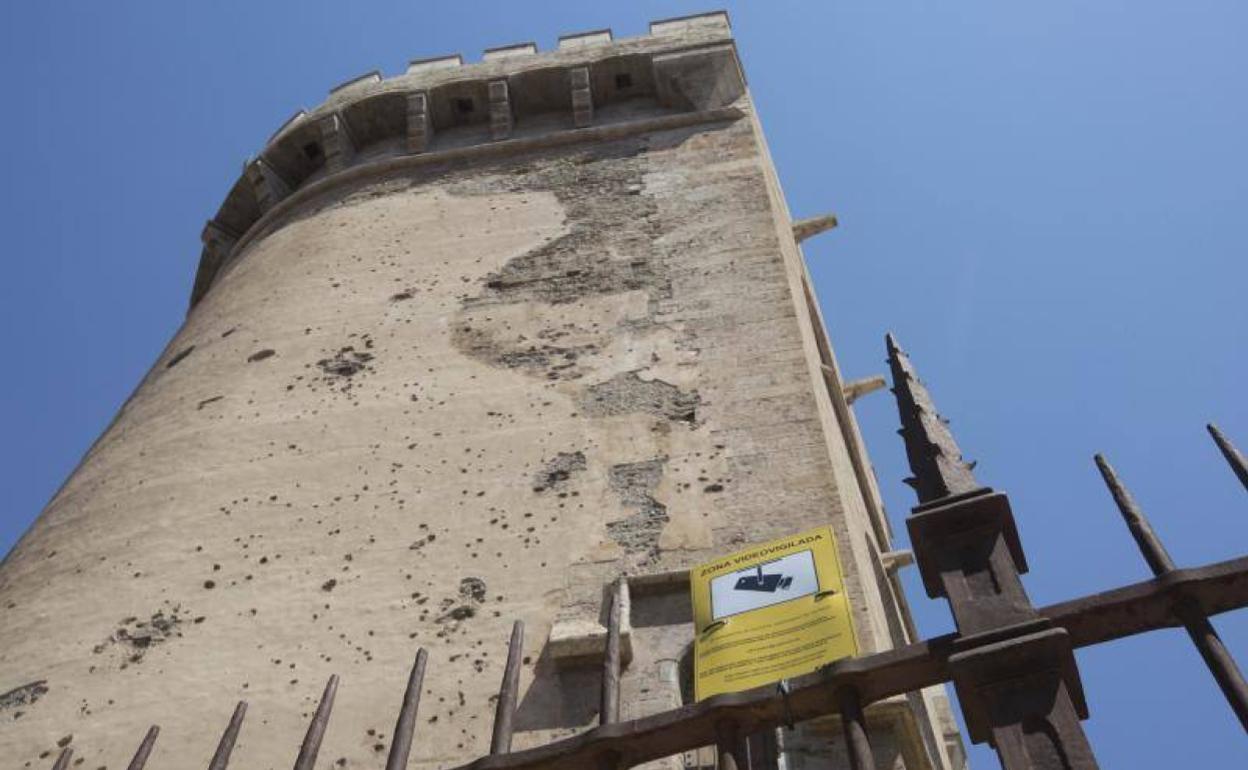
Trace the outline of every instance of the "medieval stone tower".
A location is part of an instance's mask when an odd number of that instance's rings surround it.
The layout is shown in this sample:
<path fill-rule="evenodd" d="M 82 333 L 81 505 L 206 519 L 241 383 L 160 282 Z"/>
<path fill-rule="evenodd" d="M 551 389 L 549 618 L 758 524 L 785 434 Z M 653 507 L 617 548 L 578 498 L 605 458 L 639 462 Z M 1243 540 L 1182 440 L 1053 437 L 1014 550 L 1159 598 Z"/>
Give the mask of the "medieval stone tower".
<path fill-rule="evenodd" d="M 589 728 L 596 718 L 604 591 L 623 575 L 632 589 L 624 627 L 623 719 L 671 708 L 692 697 L 682 672 L 691 633 L 687 567 L 743 545 L 830 523 L 837 535 L 862 652 L 888 649 L 914 637 L 895 573 L 907 554 L 895 552 L 869 464 L 809 284 L 797 241 L 830 222 L 794 227 L 769 158 L 724 13 L 652 23 L 649 35 L 615 41 L 608 30 L 563 37 L 553 52 L 529 44 L 493 49 L 471 65 L 454 56 L 412 62 L 403 76 L 366 75 L 335 88 L 323 105 L 290 118 L 248 165 L 203 232 L 204 249 L 186 321 L 116 418 L 0 568 L 0 756 L 5 767 L 49 767 L 59 741 L 71 741 L 83 768 L 122 768 L 147 724 L 163 728 L 151 766 L 203 768 L 237 699 L 250 704 L 231 767 L 288 768 L 327 675 L 343 677 L 318 767 L 380 767 L 413 651 L 422 644 L 431 654 L 411 767 L 452 767 L 487 752 L 492 711 L 512 620 L 528 624 L 515 736 L 518 749 Z M 882 768 L 960 768 L 957 734 L 938 690 L 873 705 L 868 714 Z M 836 726 L 816 722 L 778 738 L 781 768 L 846 768 Z M 695 755 L 662 766 L 699 767 Z"/>

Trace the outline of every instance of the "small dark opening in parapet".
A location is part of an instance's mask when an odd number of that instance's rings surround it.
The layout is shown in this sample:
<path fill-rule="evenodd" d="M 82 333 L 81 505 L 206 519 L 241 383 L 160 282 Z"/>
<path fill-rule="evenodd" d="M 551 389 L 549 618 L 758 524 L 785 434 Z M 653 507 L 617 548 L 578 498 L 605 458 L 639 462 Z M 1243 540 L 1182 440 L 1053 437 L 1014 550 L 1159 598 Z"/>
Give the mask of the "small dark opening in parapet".
<path fill-rule="evenodd" d="M 454 101 L 454 107 L 459 114 L 468 114 L 474 112 L 474 104 L 472 98 L 456 98 Z"/>
<path fill-rule="evenodd" d="M 302 149 L 304 154 L 309 160 L 316 161 L 322 157 L 322 151 L 320 145 L 314 142 L 304 145 Z"/>
<path fill-rule="evenodd" d="M 615 79 L 614 79 L 616 88 L 620 90 L 626 90 L 632 87 L 633 83 L 632 77 L 630 73 L 620 73 L 615 75 Z"/>

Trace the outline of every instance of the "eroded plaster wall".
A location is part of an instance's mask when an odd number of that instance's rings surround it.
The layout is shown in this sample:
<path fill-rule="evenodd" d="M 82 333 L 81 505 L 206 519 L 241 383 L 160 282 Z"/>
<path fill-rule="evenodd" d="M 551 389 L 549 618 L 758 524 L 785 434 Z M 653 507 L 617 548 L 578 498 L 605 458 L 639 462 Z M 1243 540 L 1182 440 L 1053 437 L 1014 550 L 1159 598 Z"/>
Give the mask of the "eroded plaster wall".
<path fill-rule="evenodd" d="M 87 768 L 123 766 L 148 724 L 160 723 L 159 766 L 202 766 L 237 700 L 251 703 L 233 764 L 256 768 L 289 766 L 327 676 L 343 676 L 320 765 L 376 767 L 385 753 L 408 666 L 419 645 L 431 651 L 412 766 L 436 768 L 484 754 L 512 620 L 528 624 L 516 747 L 583 730 L 597 719 L 594 671 L 557 669 L 544 644 L 557 619 L 599 619 L 605 587 L 618 576 L 679 569 L 742 545 L 831 522 L 839 533 L 863 649 L 881 648 L 880 597 L 862 555 L 867 524 L 819 378 L 787 220 L 752 120 L 744 118 L 621 139 L 410 169 L 334 187 L 273 223 L 226 266 L 118 417 L 0 569 L 0 693 L 18 688 L 0 703 L 0 753 L 19 767 L 43 767 L 67 737 Z M 655 650 L 639 649 L 626 677 L 625 717 L 671 706 L 651 685 L 670 675 L 672 632 L 655 620 Z"/>

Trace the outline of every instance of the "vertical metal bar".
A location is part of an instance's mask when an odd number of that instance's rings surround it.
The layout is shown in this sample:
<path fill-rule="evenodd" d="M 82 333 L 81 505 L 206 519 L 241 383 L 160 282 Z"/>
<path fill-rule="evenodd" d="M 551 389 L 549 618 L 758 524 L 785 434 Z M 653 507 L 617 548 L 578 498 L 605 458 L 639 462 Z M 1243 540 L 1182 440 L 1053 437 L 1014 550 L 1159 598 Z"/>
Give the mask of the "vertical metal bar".
<path fill-rule="evenodd" d="M 338 684 L 339 677 L 335 674 L 330 677 L 324 690 L 321 700 L 309 726 L 294 766 L 294 770 L 313 770 L 319 750 L 330 716 Z"/>
<path fill-rule="evenodd" d="M 851 687 L 843 687 L 837 690 L 837 696 L 846 747 L 849 758 L 851 770 L 874 770 L 875 765 L 867 731 L 864 713 L 859 695 L 856 689 Z"/>
<path fill-rule="evenodd" d="M 522 660 L 524 639 L 524 622 L 519 620 L 514 622 L 508 649 L 508 654 L 496 708 L 490 754 L 510 754 L 512 744 L 514 715 L 517 707 L 521 664 Z"/>
<path fill-rule="evenodd" d="M 1184 619 L 1184 624 L 1193 643 L 1197 648 L 1244 730 L 1248 733 L 1248 686 L 1234 659 L 1206 616 L 1195 615 Z M 1184 608 L 1180 607 L 1178 612 L 1181 616 L 1185 615 Z"/>
<path fill-rule="evenodd" d="M 145 736 L 127 768 L 127 770 L 143 770 L 148 759 L 160 730 L 159 726 L 153 724 L 148 730 Z"/>
<path fill-rule="evenodd" d="M 734 722 L 724 721 L 716 725 L 718 765 L 718 770 L 748 770 L 748 760 L 743 749 L 743 744 L 738 727 Z"/>
<path fill-rule="evenodd" d="M 600 724 L 609 724 L 619 721 L 620 638 L 620 630 L 624 585 L 622 577 L 616 583 L 612 592 L 611 601 L 608 616 L 607 633 L 602 673 L 600 713 Z"/>
<path fill-rule="evenodd" d="M 1233 658 L 1207 618 L 1190 605 L 1179 604 L 1175 610 L 1222 692 L 1244 729 L 1248 732 L 1248 685 Z M 1104 457 L 1098 454 L 1094 459 L 1106 483 L 1153 573 L 1159 577 L 1174 569 L 1175 565 L 1139 507 Z"/>
<path fill-rule="evenodd" d="M 247 710 L 247 701 L 240 701 L 237 705 L 227 726 L 220 740 L 207 770 L 226 770 L 243 721 Z"/>
<path fill-rule="evenodd" d="M 72 747 L 66 746 L 62 750 L 55 761 L 52 770 L 67 770 L 73 755 L 73 751 Z"/>
<path fill-rule="evenodd" d="M 1101 454 L 1095 454 L 1094 460 L 1129 529 L 1151 570 L 1158 576 L 1174 569 L 1175 564 L 1139 507 L 1129 492 L 1121 482 L 1114 470 Z"/>
<path fill-rule="evenodd" d="M 1207 428 L 1221 452 L 1244 487 L 1248 490 L 1248 461 L 1214 424 L 1210 423 Z"/>
<path fill-rule="evenodd" d="M 386 770 L 405 770 L 409 757 L 427 662 L 427 653 L 425 648 L 419 649 L 409 676 L 403 700 L 393 733 L 391 746 L 387 759 Z"/>
<path fill-rule="evenodd" d="M 607 627 L 600 691 L 600 725 L 612 724 L 619 721 L 620 640 L 624 593 L 627 589 L 623 578 L 619 578 L 613 586 L 608 610 Z M 623 766 L 621 757 L 614 751 L 598 759 L 598 770 L 616 770 Z"/>
<path fill-rule="evenodd" d="M 754 733 L 747 738 L 747 748 L 751 767 L 755 770 L 779 770 L 777 750 L 777 730 L 773 728 Z"/>

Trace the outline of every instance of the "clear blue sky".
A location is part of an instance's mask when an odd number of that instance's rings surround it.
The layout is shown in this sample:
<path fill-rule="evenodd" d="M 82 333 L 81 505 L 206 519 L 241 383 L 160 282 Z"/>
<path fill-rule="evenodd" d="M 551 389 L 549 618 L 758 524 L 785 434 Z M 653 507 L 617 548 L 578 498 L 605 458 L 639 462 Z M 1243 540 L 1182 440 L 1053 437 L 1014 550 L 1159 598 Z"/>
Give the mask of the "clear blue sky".
<path fill-rule="evenodd" d="M 1248 408 L 1245 403 L 1248 260 L 1248 5 L 1238 1 L 864 2 L 767 2 L 728 6 L 779 173 L 796 216 L 836 211 L 843 227 L 808 243 L 806 251 L 842 367 L 849 378 L 884 372 L 882 335 L 891 328 L 909 350 L 984 481 L 1011 493 L 1032 572 L 1026 583 L 1036 603 L 1047 603 L 1141 579 L 1148 574 L 1091 465 L 1093 451 L 1108 453 L 1180 563 L 1194 565 L 1248 552 L 1248 500 L 1202 431 L 1213 419 L 1248 451 Z M 10 2 L 0 6 L 0 52 L 5 78 L 3 207 L 5 278 L 0 287 L 3 344 L 0 553 L 13 545 L 145 371 L 182 319 L 199 251 L 198 234 L 249 156 L 294 109 L 319 103 L 331 85 L 375 68 L 396 74 L 410 58 L 532 40 L 549 49 L 560 33 L 611 26 L 618 36 L 641 34 L 647 20 L 715 8 L 705 3 L 467 2 Z M 1083 651 L 1079 657 L 1094 719 L 1086 724 L 1104 768 L 1227 767 L 1241 764 L 1248 744 L 1182 633 L 1171 631 Z M 882 392 L 856 406 L 897 531 L 911 502 L 892 399 Z M 911 598 L 925 634 L 951 628 L 945 604 L 925 599 L 910 569 Z M 1216 621 L 1248 668 L 1248 612 Z M 973 767 L 996 767 L 991 751 L 974 749 Z"/>

